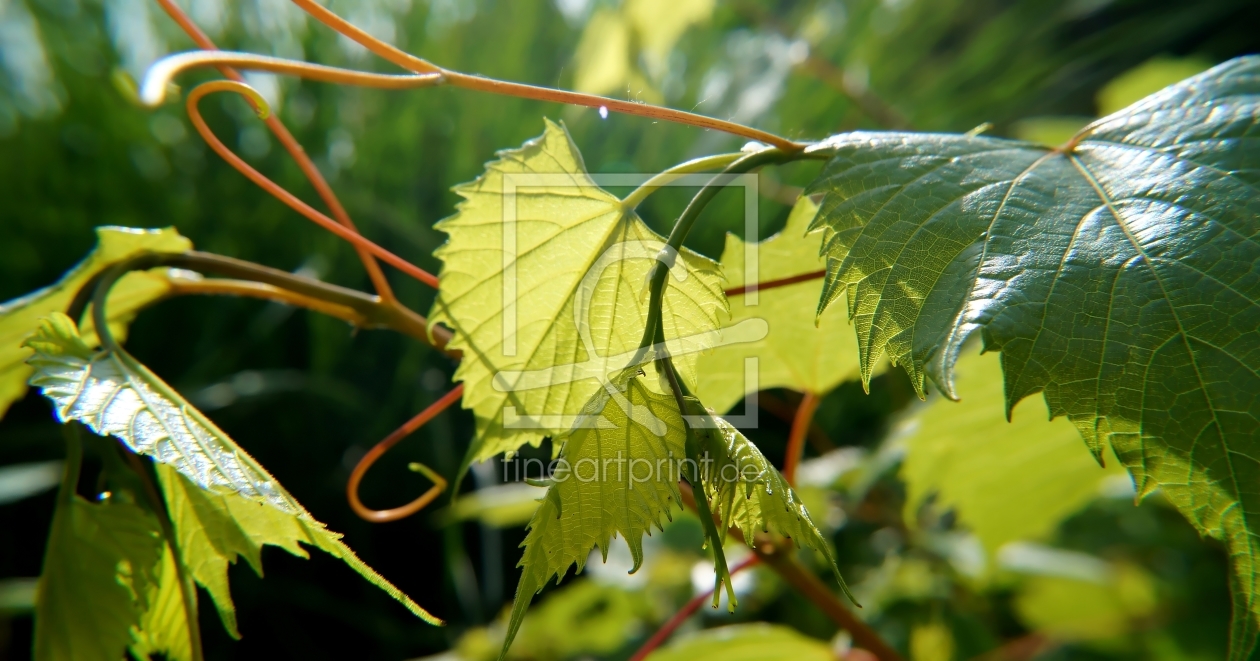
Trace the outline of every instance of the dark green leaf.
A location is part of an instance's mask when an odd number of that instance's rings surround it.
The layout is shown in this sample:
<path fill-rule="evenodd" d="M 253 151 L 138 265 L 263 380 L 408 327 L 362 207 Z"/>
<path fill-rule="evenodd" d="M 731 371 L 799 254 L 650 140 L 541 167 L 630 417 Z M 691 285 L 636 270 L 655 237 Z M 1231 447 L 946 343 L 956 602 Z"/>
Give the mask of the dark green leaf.
<path fill-rule="evenodd" d="M 1065 150 L 1049 150 L 1025 143 L 973 136 L 857 133 L 837 136 L 818 146 L 835 154 L 811 191 L 826 193 L 815 227 L 824 227 L 829 267 L 821 308 L 846 292 L 867 378 L 881 354 L 904 366 L 921 392 L 927 377 L 952 396 L 951 368 L 966 338 L 979 329 L 987 349 L 1002 351 L 1008 410 L 1026 396 L 1042 391 L 1052 415 L 1067 415 L 1098 457 L 1108 440 L 1144 494 L 1158 486 L 1202 532 L 1225 541 L 1233 558 L 1235 607 L 1230 658 L 1243 659 L 1256 644 L 1260 575 L 1255 566 L 1260 526 L 1260 423 L 1260 242 L 1260 56 L 1233 60 L 1093 123 Z"/>

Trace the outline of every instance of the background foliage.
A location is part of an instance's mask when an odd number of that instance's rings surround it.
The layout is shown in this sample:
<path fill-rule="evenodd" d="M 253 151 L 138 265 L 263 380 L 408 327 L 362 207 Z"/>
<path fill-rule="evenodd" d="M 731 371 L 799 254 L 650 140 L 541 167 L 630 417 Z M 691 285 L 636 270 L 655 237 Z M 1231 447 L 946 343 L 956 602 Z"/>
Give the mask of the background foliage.
<path fill-rule="evenodd" d="M 932 0 L 776 2 L 537 0 L 367 0 L 330 5 L 378 35 L 454 69 L 695 109 L 796 137 L 819 137 L 855 127 L 963 131 L 991 121 L 991 133 L 1050 141 L 1153 90 L 1235 55 L 1256 51 L 1260 11 L 1253 2 Z M 900 369 L 874 379 L 869 397 L 851 381 L 824 398 L 808 455 L 827 455 L 801 468 L 801 491 L 874 625 L 915 659 L 968 659 L 1009 642 L 1046 642 L 1045 658 L 1222 659 L 1229 614 L 1225 556 L 1156 496 L 1135 509 L 1126 482 L 1098 474 L 1069 494 L 1047 493 L 1001 477 L 1027 456 L 991 466 L 969 464 L 956 440 L 934 441 L 913 429 L 975 424 L 994 453 L 1045 437 L 1064 445 L 1060 421 L 1038 431 L 1039 403 L 1020 406 L 1014 427 L 967 416 L 966 372 L 996 373 L 983 357 L 960 365 L 962 405 L 919 404 Z M 342 322 L 273 305 L 234 299 L 176 299 L 138 317 L 127 344 L 132 353 L 208 414 L 375 568 L 452 626 L 429 628 L 329 557 L 303 560 L 267 549 L 265 583 L 241 563 L 230 570 L 243 640 L 230 641 L 204 595 L 201 610 L 209 657 L 409 658 L 445 652 L 473 660 L 496 654 L 526 518 L 502 513 L 535 495 L 518 486 L 498 487 L 459 509 L 377 527 L 354 518 L 342 497 L 348 471 L 367 447 L 447 389 L 454 365 L 419 344 L 385 333 L 351 334 Z M 141 0 L 6 0 L 0 14 L 0 301 L 50 283 L 93 246 L 95 226 L 176 227 L 199 247 L 358 287 L 368 285 L 351 250 L 253 187 L 201 144 L 176 104 L 150 114 L 131 105 L 115 83 L 118 70 L 138 77 L 153 58 L 192 46 L 155 7 Z M 565 120 L 592 173 L 654 171 L 696 155 L 737 148 L 739 140 L 682 127 L 449 89 L 396 93 L 356 90 L 258 76 L 255 80 L 327 175 L 366 235 L 425 268 L 437 269 L 431 253 L 445 238 L 431 226 L 454 209 L 453 185 L 475 178 L 494 152 L 539 134 L 543 116 Z M 539 598 L 512 652 L 522 658 L 625 657 L 692 593 L 699 525 L 684 518 L 647 544 L 645 569 L 628 579 L 629 554 Z M 37 576 L 55 498 L 46 475 L 63 448 L 46 401 L 30 395 L 7 413 L 0 440 L 0 498 L 0 658 L 27 656 L 32 643 L 28 577 Z M 224 47 L 385 70 L 356 47 L 313 25 L 281 0 L 196 0 L 189 11 Z M 743 573 L 739 612 L 706 611 L 692 626 L 764 620 L 790 626 L 752 632 L 798 658 L 833 640 L 831 623 L 765 573 Z M 362 493 L 369 506 L 400 504 L 425 486 L 404 464 L 415 459 L 452 476 L 473 432 L 471 417 L 450 410 L 407 441 L 372 471 Z M 299 173 L 238 98 L 205 103 L 207 117 L 220 136 L 284 186 L 312 198 Z M 797 190 L 819 167 L 801 163 L 762 177 L 763 235 L 782 227 Z M 739 200 L 721 196 L 687 244 L 714 259 L 721 257 L 726 231 L 742 232 Z M 748 434 L 772 461 L 780 460 L 795 393 L 763 392 L 762 428 Z M 666 191 L 641 208 L 644 220 L 663 233 L 691 191 Z M 952 491 L 914 467 L 935 457 L 961 477 L 980 472 L 995 479 Z M 986 511 L 985 502 L 1055 512 L 1012 533 L 1009 511 Z M 407 279 L 393 278 L 400 295 L 415 309 L 427 310 L 433 293 Z M 475 469 L 467 489 L 493 487 L 504 480 L 497 464 Z M 987 386 L 978 382 L 973 400 L 998 412 Z M 1078 439 L 1070 464 L 1093 471 Z"/>

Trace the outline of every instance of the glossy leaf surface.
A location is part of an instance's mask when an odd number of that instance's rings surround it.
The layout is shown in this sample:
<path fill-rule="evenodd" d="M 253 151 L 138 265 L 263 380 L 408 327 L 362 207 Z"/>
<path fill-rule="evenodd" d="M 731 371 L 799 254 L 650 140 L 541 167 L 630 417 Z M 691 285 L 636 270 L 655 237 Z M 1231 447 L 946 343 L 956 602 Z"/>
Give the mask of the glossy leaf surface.
<path fill-rule="evenodd" d="M 818 146 L 835 154 L 810 190 L 825 195 L 815 226 L 824 228 L 828 273 L 820 311 L 846 293 L 867 379 L 881 354 L 904 366 L 921 392 L 927 378 L 952 395 L 952 366 L 967 337 L 979 330 L 986 348 L 1002 351 L 1007 409 L 1028 395 L 1042 392 L 1052 415 L 1069 417 L 1097 456 L 1108 441 L 1145 493 L 1158 486 L 1202 532 L 1225 541 L 1233 558 L 1235 607 L 1231 658 L 1242 659 L 1256 644 L 1260 575 L 1255 569 L 1260 513 L 1260 442 L 1260 196 L 1260 57 L 1242 57 L 1221 65 L 1095 122 L 1062 151 L 981 136 L 880 133 L 843 133 Z"/>

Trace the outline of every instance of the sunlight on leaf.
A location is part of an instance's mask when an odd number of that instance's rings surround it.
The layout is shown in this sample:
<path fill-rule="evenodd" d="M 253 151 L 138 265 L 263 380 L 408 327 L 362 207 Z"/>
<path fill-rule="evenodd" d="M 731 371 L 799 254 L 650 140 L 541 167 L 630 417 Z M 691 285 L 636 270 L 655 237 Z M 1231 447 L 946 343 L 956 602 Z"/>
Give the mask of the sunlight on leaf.
<path fill-rule="evenodd" d="M 574 56 L 575 72 L 572 85 L 575 91 L 602 95 L 619 92 L 629 77 L 631 69 L 631 34 L 629 25 L 619 12 L 603 8 L 589 18 Z"/>
<path fill-rule="evenodd" d="M 783 387 L 802 392 L 825 394 L 841 383 L 858 375 L 858 352 L 853 333 L 842 309 L 828 310 L 816 321 L 812 309 L 818 298 L 819 280 L 809 280 L 760 292 L 757 305 L 748 306 L 744 295 L 730 296 L 731 318 L 728 329 L 751 319 L 764 324 L 768 332 L 763 339 L 745 343 L 726 343 L 702 354 L 699 360 L 697 393 L 700 400 L 718 412 L 727 411 L 752 391 Z M 806 235 L 807 229 L 818 210 L 818 205 L 807 196 L 798 200 L 781 232 L 755 245 L 759 282 L 778 280 L 822 270 L 826 264 L 819 254 L 822 238 L 819 234 Z M 744 262 L 748 245 L 737 236 L 728 233 L 721 263 L 728 290 L 746 285 Z M 746 379 L 746 360 L 750 358 L 757 358 L 757 379 Z"/>
<path fill-rule="evenodd" d="M 131 642 L 131 629 L 139 623 L 157 568 L 163 545 L 157 520 L 149 513 L 132 504 L 117 502 L 94 504 L 69 493 L 59 505 L 54 516 L 38 589 L 34 633 L 34 658 L 41 661 L 117 661 Z"/>
<path fill-rule="evenodd" d="M 1096 580 L 1048 576 L 1033 576 L 1024 580 L 1015 597 L 1015 609 L 1021 621 L 1032 630 L 1044 633 L 1060 640 L 1077 641 L 1100 640 L 1120 637 L 1143 626 L 1143 620 L 1151 616 L 1158 605 L 1153 578 L 1137 567 L 1123 565 L 1109 566 L 1108 572 Z"/>
<path fill-rule="evenodd" d="M 706 470 L 704 489 L 714 514 L 722 521 L 722 530 L 738 528 L 750 545 L 755 543 L 755 533 L 772 532 L 791 538 L 797 546 L 811 548 L 823 555 L 831 566 L 837 581 L 848 597 L 852 596 L 836 565 L 830 546 L 813 522 L 803 502 L 778 471 L 752 442 L 723 418 L 712 416 L 716 428 L 698 430 L 702 451 L 715 460 Z"/>
<path fill-rule="evenodd" d="M 955 511 L 959 523 L 976 534 L 990 557 L 1005 543 L 1023 539 L 1040 539 L 1054 532 L 1060 523 L 1095 499 L 1110 480 L 1129 478 L 1109 451 L 1106 470 L 1081 449 L 1080 435 L 1066 419 L 1047 420 L 1032 402 L 1019 407 L 1009 424 L 1003 414 L 1002 372 L 997 354 L 966 353 L 956 365 L 961 401 L 955 402 L 936 395 L 902 424 L 900 443 L 906 448 L 900 475 L 906 484 L 905 520 L 916 526 L 919 509 L 930 495 L 936 495 L 935 508 Z"/>
<path fill-rule="evenodd" d="M 330 531 L 312 517 L 266 470 L 159 378 L 126 354 L 93 351 L 82 341 L 72 320 L 58 312 L 44 320 L 28 344 L 37 352 L 29 362 L 37 369 L 31 381 L 54 403 L 60 421 L 79 420 L 102 436 L 115 436 L 136 453 L 151 457 L 157 462 L 171 516 L 175 524 L 185 565 L 213 595 L 229 632 L 236 633 L 226 581 L 226 565 L 242 554 L 260 572 L 259 550 L 263 544 L 275 544 L 303 557 L 307 556 L 297 542 L 309 543 L 339 558 L 427 622 L 440 623 L 363 562 Z"/>
<path fill-rule="evenodd" d="M 532 598 L 553 576 L 559 582 L 573 565 L 580 574 L 593 548 L 598 547 L 606 561 L 612 537 L 620 535 L 629 547 L 633 560 L 632 574 L 643 562 L 642 537 L 680 509 L 678 461 L 687 455 L 685 425 L 672 396 L 657 392 L 656 374 L 649 369 L 640 377 L 634 369 L 624 371 L 612 380 L 608 390 L 601 389 L 585 407 L 583 419 L 565 439 L 560 455 L 569 467 L 548 490 L 530 523 L 520 566 L 522 570 L 503 651 L 510 646 Z"/>
<path fill-rule="evenodd" d="M 1097 456 L 1109 442 L 1144 494 L 1158 486 L 1201 532 L 1225 542 L 1232 557 L 1235 602 L 1230 659 L 1243 660 L 1255 646 L 1260 616 L 1260 571 L 1255 571 L 1260 532 L 1260 493 L 1252 486 L 1260 472 L 1260 278 L 1260 90 L 1260 56 L 1235 59 L 1096 122 L 1069 154 L 1002 139 L 969 136 L 857 133 L 839 135 L 818 146 L 835 154 L 809 192 L 826 194 L 815 225 L 824 227 L 829 270 L 820 311 L 846 293 L 867 379 L 881 354 L 904 366 L 922 393 L 927 377 L 952 395 L 952 366 L 967 337 L 979 329 L 987 349 L 1002 351 L 1007 409 L 1025 397 L 1041 391 L 1052 414 L 1072 420 Z"/>
<path fill-rule="evenodd" d="M 1098 111 L 1102 115 L 1109 115 L 1119 111 L 1138 101 L 1167 87 L 1211 68 L 1212 62 L 1198 57 L 1178 58 L 1156 57 L 1124 73 L 1107 83 L 1097 94 Z"/>
<path fill-rule="evenodd" d="M 192 249 L 192 243 L 172 229 L 146 230 L 117 227 L 97 227 L 98 245 L 87 258 L 69 271 L 55 284 L 17 299 L 0 304 L 0 418 L 8 407 L 25 393 L 31 368 L 25 363 L 32 353 L 22 343 L 35 332 L 41 318 L 53 312 L 64 312 L 80 287 L 109 266 L 145 252 L 184 252 Z M 125 336 L 128 325 L 139 310 L 164 296 L 169 290 L 163 269 L 127 273 L 111 290 L 107 306 L 112 334 L 121 341 Z M 85 337 L 90 338 L 94 336 L 89 323 L 84 328 Z"/>
<path fill-rule="evenodd" d="M 810 638 L 787 626 L 758 623 L 724 626 L 700 631 L 688 636 L 678 638 L 649 656 L 649 661 L 831 661 L 837 657 L 826 642 Z"/>
<path fill-rule="evenodd" d="M 465 463 L 480 461 L 567 430 L 608 375 L 627 366 L 639 342 L 647 318 L 646 278 L 665 242 L 631 210 L 626 209 L 618 198 L 597 187 L 586 172 L 580 154 L 562 126 L 548 121 L 543 135 L 516 150 L 502 151 L 480 179 L 455 189 L 463 198 L 457 214 L 436 224 L 450 238 L 435 254 L 443 260 L 441 287 L 429 320 L 449 326 L 455 332 L 450 346 L 464 353 L 455 378 L 465 383 L 463 406 L 475 412 L 478 434 Z M 713 342 L 726 306 L 716 263 L 685 250 L 672 268 L 663 302 L 663 323 L 668 346 L 687 382 L 692 384 L 696 352 Z"/>
<path fill-rule="evenodd" d="M 141 616 L 137 626 L 133 628 L 130 649 L 133 655 L 140 659 L 148 659 L 154 655 L 161 654 L 169 661 L 190 661 L 192 657 L 192 647 L 179 579 L 173 556 L 168 546 L 164 545 L 155 584 L 151 585 L 146 597 L 147 608 Z"/>

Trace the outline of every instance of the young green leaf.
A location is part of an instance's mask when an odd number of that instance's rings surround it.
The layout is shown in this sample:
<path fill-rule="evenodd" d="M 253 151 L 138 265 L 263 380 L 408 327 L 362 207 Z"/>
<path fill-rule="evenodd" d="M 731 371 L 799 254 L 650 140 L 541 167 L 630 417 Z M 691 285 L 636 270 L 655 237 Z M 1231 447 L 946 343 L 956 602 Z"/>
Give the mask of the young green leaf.
<path fill-rule="evenodd" d="M 580 154 L 563 127 L 548 121 L 544 134 L 519 149 L 502 151 L 480 179 L 455 189 L 464 199 L 455 215 L 437 224 L 450 238 L 435 254 L 443 260 L 441 287 L 430 318 L 455 330 L 450 346 L 464 353 L 455 378 L 465 383 L 463 407 L 473 409 L 479 432 L 466 460 L 471 464 L 566 431 L 609 374 L 626 367 L 638 346 L 647 316 L 647 275 L 666 243 L 618 198 L 599 188 L 586 172 Z M 668 347 L 689 381 L 697 350 L 711 343 L 726 307 L 716 263 L 685 250 L 674 263 L 663 303 L 663 321 Z"/>
<path fill-rule="evenodd" d="M 98 227 L 98 245 L 83 261 L 69 271 L 55 284 L 17 299 L 0 304 L 0 418 L 8 407 L 25 393 L 31 369 L 26 363 L 32 352 L 22 343 L 34 333 L 41 319 L 51 313 L 65 311 L 80 287 L 109 266 L 145 252 L 184 252 L 192 249 L 191 242 L 171 228 L 159 230 L 142 230 L 118 227 Z M 117 282 L 110 293 L 107 306 L 112 334 L 121 340 L 137 311 L 159 299 L 170 290 L 163 269 L 127 273 Z M 95 337 L 88 323 L 83 330 L 85 338 Z"/>
<path fill-rule="evenodd" d="M 212 594 L 229 631 L 236 634 L 226 582 L 226 566 L 243 554 L 255 569 L 260 571 L 259 550 L 263 544 L 275 544 L 305 558 L 300 542 L 311 544 L 339 558 L 427 622 L 441 623 L 359 559 L 339 538 L 313 518 L 265 469 L 165 383 L 125 353 L 95 352 L 84 343 L 71 319 L 57 312 L 45 320 L 27 344 L 36 351 L 30 362 L 37 370 L 30 382 L 54 403 L 59 420 L 80 420 L 98 434 L 115 436 L 136 453 L 152 457 L 157 463 L 185 565 Z"/>
<path fill-rule="evenodd" d="M 774 288 L 758 295 L 757 305 L 747 305 L 747 295 L 730 295 L 731 320 L 723 335 L 732 334 L 744 324 L 756 324 L 767 334 L 757 341 L 724 343 L 699 356 L 697 394 L 699 399 L 720 413 L 729 410 L 750 391 L 784 387 L 800 392 L 824 394 L 858 373 L 858 353 L 855 338 L 842 309 L 828 310 L 816 319 L 811 310 L 817 299 L 817 282 L 812 280 Z M 806 233 L 819 207 L 810 197 L 801 197 L 793 208 L 781 233 L 755 244 L 759 283 L 785 279 L 825 269 L 825 261 L 818 255 L 823 237 Z M 737 236 L 729 233 L 720 263 L 728 290 L 754 284 L 746 281 L 744 263 L 749 246 Z M 746 379 L 745 360 L 757 357 L 757 379 Z"/>
<path fill-rule="evenodd" d="M 826 642 L 810 638 L 787 626 L 757 623 L 726 626 L 704 630 L 672 642 L 649 656 L 652 661 L 831 661 L 838 657 Z"/>
<path fill-rule="evenodd" d="M 755 533 L 773 532 L 792 539 L 797 546 L 812 548 L 826 557 L 840 586 L 849 597 L 853 598 L 837 567 L 829 544 L 813 522 L 805 506 L 790 485 L 752 442 L 724 419 L 710 414 L 711 427 L 697 429 L 702 455 L 713 462 L 702 467 L 704 491 L 714 514 L 722 523 L 722 530 L 738 528 L 750 545 L 755 545 Z"/>
<path fill-rule="evenodd" d="M 132 641 L 129 648 L 135 658 L 144 659 L 160 654 L 169 661 L 189 661 L 193 658 L 192 643 L 185 611 L 179 576 L 173 555 L 168 546 L 163 545 L 162 555 L 154 584 L 149 587 L 146 599 L 147 607 L 132 631 Z"/>
<path fill-rule="evenodd" d="M 1081 449 L 1079 435 L 1066 419 L 1046 420 L 1028 403 L 1007 424 L 1002 412 L 1003 390 L 1000 364 L 997 355 L 973 353 L 960 357 L 956 371 L 961 401 L 955 402 L 936 396 L 903 423 L 900 442 L 906 450 L 900 474 L 907 487 L 905 519 L 916 523 L 918 510 L 930 494 L 937 494 L 937 507 L 954 510 L 960 523 L 975 533 L 991 557 L 1005 542 L 1040 539 L 1054 532 L 1058 524 L 1096 498 L 1105 481 L 1117 478 L 1128 481 L 1117 461 L 1110 461 L 1104 470 Z"/>
<path fill-rule="evenodd" d="M 572 565 L 581 573 L 593 548 L 598 547 L 606 560 L 611 539 L 619 533 L 629 547 L 634 563 L 632 572 L 638 569 L 643 559 L 642 536 L 680 507 L 681 499 L 678 485 L 680 460 L 686 456 L 686 429 L 673 397 L 656 391 L 656 375 L 647 368 L 641 377 L 636 369 L 624 370 L 588 402 L 579 421 L 564 442 L 560 456 L 564 461 L 530 523 L 519 567 L 523 568 L 503 649 L 505 655 L 533 597 L 554 576 L 559 581 Z"/>
<path fill-rule="evenodd" d="M 1252 486 L 1260 470 L 1260 371 L 1260 182 L 1260 56 L 1229 61 L 1088 126 L 1076 142 L 1056 151 L 1014 141 L 974 136 L 854 133 L 837 136 L 816 147 L 835 154 L 809 192 L 826 194 L 815 226 L 824 227 L 829 269 L 820 311 L 844 293 L 857 331 L 864 379 L 881 353 L 904 365 L 921 391 L 927 377 L 952 396 L 951 368 L 968 335 L 980 329 L 986 348 L 1002 350 L 1008 411 L 1026 396 L 1042 391 L 1052 415 L 1067 415 L 1099 457 L 1107 440 L 1133 474 L 1142 494 L 1159 486 L 1201 532 L 1225 541 L 1233 558 L 1235 608 L 1230 658 L 1243 659 L 1255 646 L 1260 616 L 1260 572 L 1256 568 L 1260 522 L 1260 493 Z"/>
<path fill-rule="evenodd" d="M 150 588 L 154 583 L 163 544 L 158 522 L 150 513 L 132 504 L 120 502 L 90 503 L 63 487 L 64 492 L 53 519 L 37 594 L 34 641 L 34 658 L 38 661 L 116 661 L 123 656 L 131 640 L 131 629 L 139 624 Z"/>

